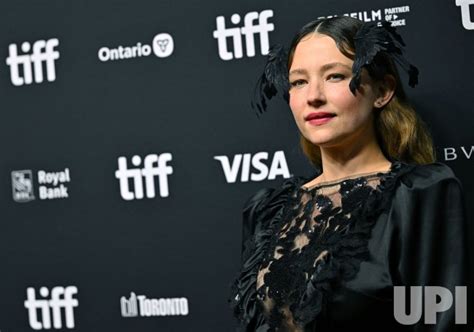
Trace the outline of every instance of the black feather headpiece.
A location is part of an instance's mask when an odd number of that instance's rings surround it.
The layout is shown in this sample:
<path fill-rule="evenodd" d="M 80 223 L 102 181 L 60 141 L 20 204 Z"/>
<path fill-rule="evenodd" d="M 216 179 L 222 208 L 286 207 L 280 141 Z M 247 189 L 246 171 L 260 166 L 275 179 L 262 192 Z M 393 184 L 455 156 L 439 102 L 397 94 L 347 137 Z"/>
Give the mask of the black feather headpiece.
<path fill-rule="evenodd" d="M 352 69 L 353 77 L 348 85 L 351 91 L 355 96 L 357 88 L 360 86 L 362 68 L 365 66 L 373 77 L 382 78 L 387 69 L 385 65 L 377 63 L 377 55 L 381 52 L 385 53 L 404 70 L 409 74 L 409 86 L 414 87 L 418 82 L 418 76 L 419 72 L 417 68 L 409 63 L 403 56 L 403 48 L 405 44 L 400 36 L 389 22 L 383 21 L 380 26 L 375 22 L 363 23 L 354 37 L 355 55 L 354 61 Z M 267 102 L 279 93 L 288 103 L 289 99 L 288 58 L 288 51 L 283 45 L 274 45 L 270 49 L 263 72 L 257 82 L 251 104 L 258 116 L 267 110 Z"/>
<path fill-rule="evenodd" d="M 361 71 L 364 66 L 370 66 L 371 74 L 376 77 L 383 77 L 383 73 L 386 69 L 376 65 L 374 61 L 378 53 L 382 51 L 386 53 L 408 73 L 409 77 L 409 86 L 414 87 L 418 82 L 418 69 L 412 65 L 404 58 L 402 49 L 405 45 L 401 37 L 395 30 L 389 22 L 384 21 L 379 27 L 376 22 L 364 23 L 359 29 L 354 37 L 355 51 L 355 57 L 352 69 L 353 77 L 349 85 L 351 92 L 355 95 L 356 91 L 360 84 L 361 76 Z"/>

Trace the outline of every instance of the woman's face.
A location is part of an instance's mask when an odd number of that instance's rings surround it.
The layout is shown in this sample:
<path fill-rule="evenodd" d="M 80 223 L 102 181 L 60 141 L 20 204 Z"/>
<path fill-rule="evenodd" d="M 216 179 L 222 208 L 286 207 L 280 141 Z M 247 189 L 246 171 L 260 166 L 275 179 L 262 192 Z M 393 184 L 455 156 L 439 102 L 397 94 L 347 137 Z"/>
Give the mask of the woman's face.
<path fill-rule="evenodd" d="M 359 138 L 367 139 L 367 135 L 375 136 L 373 129 L 373 111 L 376 96 L 368 73 L 363 69 L 361 77 L 361 84 L 354 97 L 349 88 L 349 83 L 352 77 L 352 67 L 353 61 L 340 52 L 332 38 L 322 34 L 312 34 L 303 38 L 296 47 L 289 72 L 290 88 L 290 106 L 297 125 L 303 136 L 312 143 L 321 147 L 342 147 L 353 143 Z"/>

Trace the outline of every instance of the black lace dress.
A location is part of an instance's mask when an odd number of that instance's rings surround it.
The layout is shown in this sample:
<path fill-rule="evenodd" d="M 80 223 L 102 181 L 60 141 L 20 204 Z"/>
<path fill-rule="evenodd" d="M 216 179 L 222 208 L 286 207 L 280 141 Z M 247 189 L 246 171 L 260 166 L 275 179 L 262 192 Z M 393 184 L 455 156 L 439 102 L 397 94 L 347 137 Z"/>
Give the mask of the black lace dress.
<path fill-rule="evenodd" d="M 416 325 L 403 325 L 396 321 L 393 312 L 393 285 L 418 286 L 433 285 L 446 287 L 454 292 L 454 286 L 465 286 L 467 282 L 467 256 L 463 199 L 461 185 L 448 166 L 440 163 L 418 166 L 395 161 L 388 172 L 363 174 L 307 188 L 302 185 L 319 174 L 309 178 L 295 177 L 285 181 L 279 189 L 261 189 L 245 203 L 244 214 L 242 268 L 232 287 L 231 304 L 240 324 L 239 331 L 289 331 L 296 332 L 319 331 L 346 331 L 370 328 L 380 331 L 445 331 L 466 330 L 466 325 L 454 325 L 454 309 L 439 313 L 436 325 L 425 325 L 422 318 Z"/>

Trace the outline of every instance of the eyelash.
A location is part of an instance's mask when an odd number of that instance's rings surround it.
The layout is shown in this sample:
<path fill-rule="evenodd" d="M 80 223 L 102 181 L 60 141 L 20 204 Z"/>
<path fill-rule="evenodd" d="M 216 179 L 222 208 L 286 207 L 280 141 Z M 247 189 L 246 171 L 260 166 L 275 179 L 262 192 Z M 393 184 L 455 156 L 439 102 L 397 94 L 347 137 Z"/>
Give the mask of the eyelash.
<path fill-rule="evenodd" d="M 306 83 L 306 80 L 302 79 L 296 79 L 298 80 L 291 81 L 290 84 L 291 87 L 296 87 L 302 84 Z M 335 73 L 327 76 L 328 78 L 332 78 L 341 79 L 341 80 L 345 79 L 345 75 L 337 73 Z"/>
<path fill-rule="evenodd" d="M 333 77 L 343 79 L 345 78 L 345 75 L 337 73 L 333 74 L 328 75 L 328 78 Z"/>
<path fill-rule="evenodd" d="M 295 87 L 299 86 L 299 83 L 305 83 L 305 80 L 301 79 L 296 80 L 292 81 L 291 80 L 290 85 L 291 87 Z"/>

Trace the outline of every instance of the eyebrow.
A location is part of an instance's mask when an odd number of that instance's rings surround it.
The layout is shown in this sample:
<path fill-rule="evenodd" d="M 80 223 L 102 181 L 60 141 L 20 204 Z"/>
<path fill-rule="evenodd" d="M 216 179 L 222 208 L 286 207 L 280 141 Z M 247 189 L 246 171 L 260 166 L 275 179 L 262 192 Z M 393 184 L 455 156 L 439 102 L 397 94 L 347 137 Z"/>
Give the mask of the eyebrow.
<path fill-rule="evenodd" d="M 349 66 L 343 63 L 339 62 L 331 62 L 333 63 L 328 63 L 324 65 L 320 68 L 320 72 L 324 72 L 335 67 L 340 66 L 344 67 L 347 69 L 351 70 L 353 69 Z M 304 74 L 308 72 L 304 69 L 294 69 L 289 72 L 289 75 L 296 74 Z"/>

